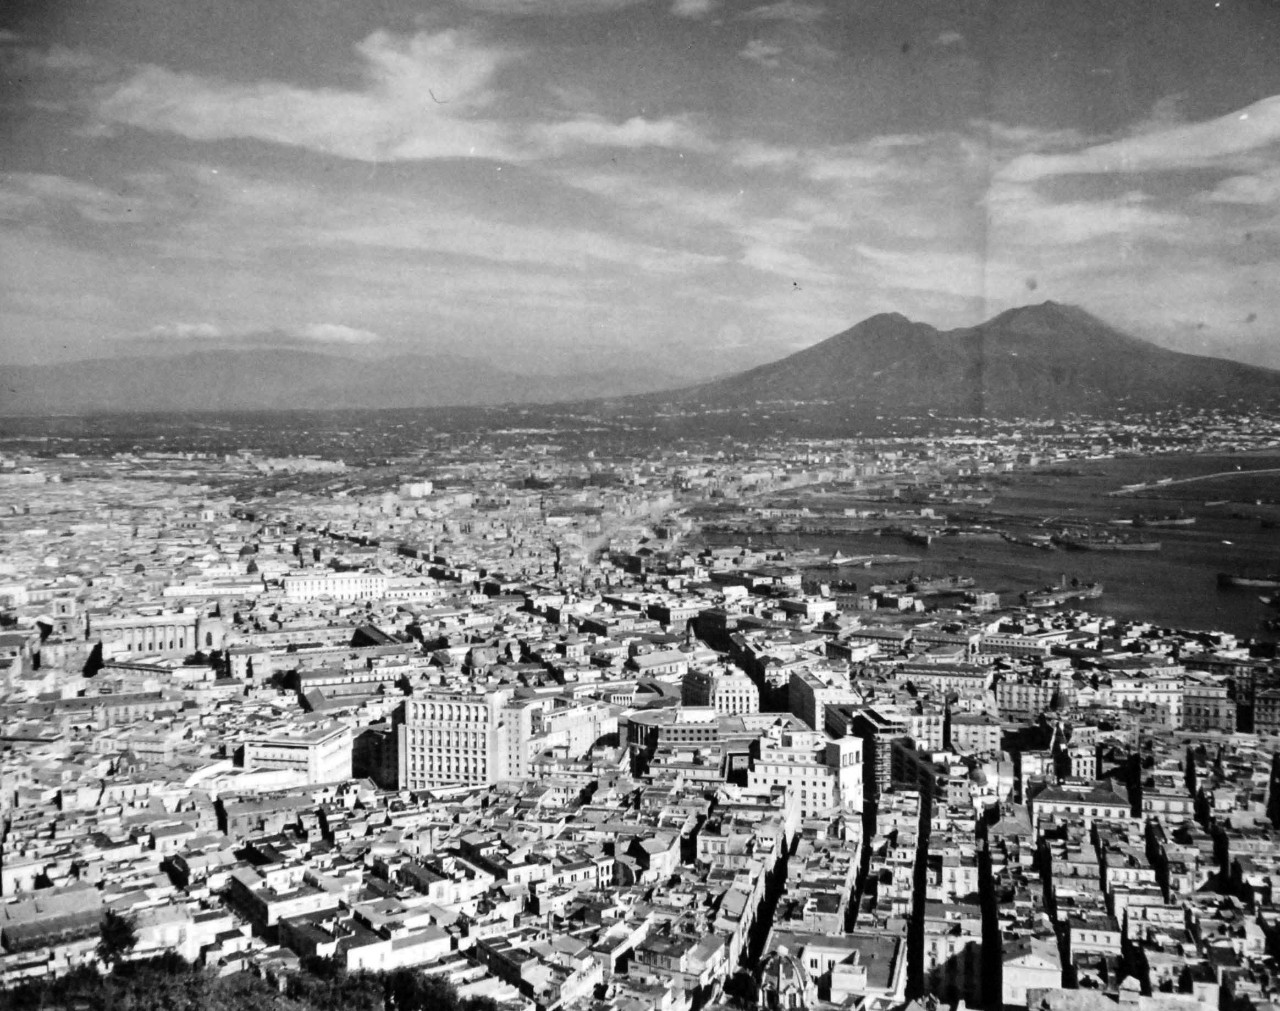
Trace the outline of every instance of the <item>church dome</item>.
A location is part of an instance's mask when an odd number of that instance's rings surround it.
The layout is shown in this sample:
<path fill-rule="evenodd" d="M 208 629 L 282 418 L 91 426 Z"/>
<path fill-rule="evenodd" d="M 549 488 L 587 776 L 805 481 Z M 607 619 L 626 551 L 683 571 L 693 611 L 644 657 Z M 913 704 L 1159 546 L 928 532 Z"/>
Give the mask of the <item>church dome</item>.
<path fill-rule="evenodd" d="M 759 987 L 759 1004 L 770 1011 L 800 1011 L 808 1006 L 813 996 L 813 987 L 808 973 L 800 959 L 785 948 L 779 948 L 769 953 L 761 964 Z"/>

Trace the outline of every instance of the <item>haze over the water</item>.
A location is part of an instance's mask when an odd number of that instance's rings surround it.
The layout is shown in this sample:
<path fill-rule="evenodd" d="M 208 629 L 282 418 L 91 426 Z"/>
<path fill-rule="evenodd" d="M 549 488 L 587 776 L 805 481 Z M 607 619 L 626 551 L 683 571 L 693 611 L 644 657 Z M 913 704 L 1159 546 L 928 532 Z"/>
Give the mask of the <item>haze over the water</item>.
<path fill-rule="evenodd" d="M 1280 240 L 1280 14 L 1274 5 L 1236 0 L 1146 3 L 1064 0 L 958 4 L 952 0 L 458 0 L 442 2 L 19 0 L 0 11 L 5 98 L 0 105 L 0 361 L 33 363 L 232 346 L 296 346 L 363 354 L 457 351 L 510 368 L 569 374 L 646 366 L 691 379 L 781 357 L 877 312 L 894 311 L 944 327 L 973 324 L 1011 306 L 1051 299 L 1079 305 L 1130 332 L 1173 348 L 1280 368 L 1280 288 L 1274 284 Z"/>

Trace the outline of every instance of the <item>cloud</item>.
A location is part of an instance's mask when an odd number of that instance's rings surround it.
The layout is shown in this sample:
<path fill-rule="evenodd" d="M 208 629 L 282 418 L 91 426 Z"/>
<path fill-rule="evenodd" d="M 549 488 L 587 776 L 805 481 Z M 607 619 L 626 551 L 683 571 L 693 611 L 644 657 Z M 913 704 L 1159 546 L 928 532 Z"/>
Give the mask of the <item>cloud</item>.
<path fill-rule="evenodd" d="M 656 274 L 677 275 L 723 261 L 720 257 L 637 241 L 603 231 L 573 227 L 533 226 L 479 219 L 470 215 L 448 215 L 408 207 L 406 217 L 397 220 L 383 214 L 375 221 L 327 222 L 311 239 L 330 248 L 357 247 L 386 250 L 412 250 L 507 265 L 550 266 L 556 270 L 587 274 L 601 269 L 603 263 Z"/>
<path fill-rule="evenodd" d="M 770 68 L 777 68 L 780 64 L 779 56 L 783 53 L 782 47 L 757 39 L 751 39 L 739 54 L 743 58 Z"/>
<path fill-rule="evenodd" d="M 434 200 L 372 191 L 337 194 L 307 186 L 268 182 L 226 170 L 216 176 L 196 173 L 204 213 L 158 238 L 155 255 L 189 260 L 208 255 L 237 268 L 247 261 L 254 272 L 281 249 L 305 250 L 306 258 L 344 265 L 330 283 L 335 287 L 349 284 L 346 272 L 354 263 L 390 263 L 398 274 L 423 257 L 433 264 L 459 263 L 478 273 L 498 266 L 515 269 L 547 269 L 579 277 L 611 268 L 668 276 L 719 264 L 723 258 L 687 249 L 666 235 L 651 242 L 581 217 L 582 224 L 568 223 L 554 217 L 538 225 L 510 218 L 497 203 L 451 205 Z"/>
<path fill-rule="evenodd" d="M 740 263 L 756 270 L 782 277 L 787 281 L 806 287 L 834 283 L 840 279 L 839 267 L 812 241 L 816 225 L 807 215 L 794 213 L 794 208 L 789 208 L 789 212 L 769 217 L 758 217 L 744 222 L 734 229 L 735 237 L 742 245 Z"/>
<path fill-rule="evenodd" d="M 169 322 L 156 325 L 149 331 L 148 336 L 155 339 L 170 341 L 193 341 L 221 339 L 225 336 L 223 330 L 217 324 L 206 322 L 195 323 L 183 322 Z"/>
<path fill-rule="evenodd" d="M 674 0 L 671 10 L 672 14 L 678 17 L 693 19 L 705 17 L 717 9 L 720 0 Z"/>
<path fill-rule="evenodd" d="M 1134 134 L 1154 133 L 1185 124 L 1187 118 L 1183 115 L 1182 108 L 1188 96 L 1184 91 L 1164 96 L 1156 101 L 1148 117 L 1134 124 L 1130 132 Z"/>
<path fill-rule="evenodd" d="M 630 148 L 651 147 L 691 150 L 708 150 L 711 145 L 688 120 L 680 118 L 652 120 L 637 116 L 620 123 L 593 116 L 551 124 L 542 124 L 532 128 L 531 135 L 539 142 L 555 150 L 574 145 L 583 145 Z"/>
<path fill-rule="evenodd" d="M 576 16 L 608 13 L 648 1 L 644 0 L 452 0 L 457 5 L 486 14 L 514 17 L 545 16 Z"/>
<path fill-rule="evenodd" d="M 340 157 L 371 162 L 473 156 L 501 157 L 509 152 L 502 127 L 479 116 L 492 101 L 490 86 L 498 68 L 513 56 L 510 51 L 481 43 L 465 32 L 450 30 L 434 34 L 423 32 L 407 37 L 376 31 L 354 47 L 366 79 L 363 89 L 303 88 L 277 81 L 244 83 L 213 79 L 153 66 L 141 67 L 126 82 L 101 89 L 95 111 L 101 125 L 125 125 L 151 131 L 175 133 L 194 140 L 253 139 L 304 148 Z"/>
<path fill-rule="evenodd" d="M 153 326 L 147 333 L 147 339 L 160 342 L 212 342 L 221 345 L 254 345 L 277 344 L 305 345 L 309 343 L 359 345 L 378 343 L 382 338 L 372 331 L 331 322 L 309 323 L 294 325 L 228 329 L 212 322 L 167 322 Z"/>
<path fill-rule="evenodd" d="M 997 184 L 986 198 L 990 228 L 1000 243 L 1019 246 L 1072 245 L 1102 238 L 1119 238 L 1129 244 L 1135 244 L 1147 237 L 1173 238 L 1176 231 L 1189 223 L 1185 215 L 1156 208 L 1148 197 L 1136 191 L 1107 199 L 1054 201 L 1041 196 L 1030 186 Z"/>
<path fill-rule="evenodd" d="M 101 224 L 136 223 L 149 216 L 153 202 L 150 195 L 140 192 L 134 186 L 124 186 L 118 194 L 62 175 L 46 173 L 0 173 L 0 213 L 12 217 L 23 217 L 46 210 L 71 209 L 83 219 Z"/>
<path fill-rule="evenodd" d="M 785 146 L 755 140 L 735 142 L 726 146 L 733 164 L 740 168 L 769 170 L 780 173 L 795 172 L 808 181 L 847 185 L 899 182 L 918 186 L 923 182 L 954 181 L 957 177 L 981 179 L 984 185 L 988 177 L 987 146 L 972 137 L 952 132 L 913 134 L 889 134 L 871 137 L 856 143 L 807 147 Z"/>
<path fill-rule="evenodd" d="M 333 323 L 308 323 L 294 331 L 295 335 L 311 341 L 324 343 L 362 344 L 373 343 L 380 340 L 379 335 L 371 331 Z"/>
<path fill-rule="evenodd" d="M 798 163 L 804 154 L 796 147 L 783 146 L 756 140 L 747 140 L 735 143 L 732 147 L 732 162 L 740 168 L 752 169 L 761 168 L 776 169 L 788 168 Z"/>
<path fill-rule="evenodd" d="M 30 45 L 16 36 L 0 43 L 0 75 L 12 82 L 21 82 L 26 86 L 22 90 L 32 96 L 25 100 L 29 107 L 53 111 L 82 110 L 84 94 L 95 85 L 118 80 L 123 68 L 114 58 L 81 48 L 57 44 L 42 46 Z"/>
<path fill-rule="evenodd" d="M 953 30 L 946 30 L 937 35 L 934 40 L 934 44 L 943 48 L 959 46 L 964 44 L 965 40 L 964 36 L 960 32 Z"/>
<path fill-rule="evenodd" d="M 1049 154 L 1030 153 L 1014 159 L 1000 171 L 1000 178 L 1011 181 L 1031 182 L 1050 177 L 1072 174 L 1107 174 L 1179 170 L 1233 164 L 1243 157 L 1280 142 L 1280 95 L 1260 100 L 1245 108 L 1208 121 L 1160 127 L 1144 122 L 1140 132 L 1116 141 L 1095 145 L 1073 153 Z"/>
<path fill-rule="evenodd" d="M 557 174 L 566 185 L 604 197 L 615 207 L 634 212 L 642 220 L 651 225 L 656 224 L 670 234 L 683 229 L 692 229 L 702 236 L 707 236 L 706 225 L 737 225 L 743 220 L 744 195 L 740 192 L 689 186 L 667 180 L 657 180 L 643 173 L 616 170 L 568 169 Z"/>
<path fill-rule="evenodd" d="M 981 297 L 993 280 L 993 275 L 1003 273 L 1004 269 L 989 258 L 970 251 L 955 252 L 940 250 L 914 251 L 885 249 L 858 242 L 854 247 L 866 271 L 878 284 L 891 289 L 933 292 L 961 298 Z"/>
<path fill-rule="evenodd" d="M 1203 198 L 1207 201 L 1214 203 L 1252 205 L 1276 205 L 1280 208 L 1280 168 L 1267 168 L 1255 173 L 1234 175 L 1220 181 L 1214 189 Z"/>
<path fill-rule="evenodd" d="M 1049 129 L 1024 125 L 1014 125 L 986 119 L 973 119 L 968 125 L 993 147 L 997 155 L 1010 160 L 1020 154 L 1039 153 L 1062 148 L 1079 148 L 1091 142 L 1091 138 L 1072 128 Z"/>
<path fill-rule="evenodd" d="M 754 8 L 744 13 L 743 18 L 749 20 L 788 21 L 804 24 L 811 24 L 823 18 L 826 12 L 822 5 L 801 0 L 779 0 L 779 1 Z"/>
<path fill-rule="evenodd" d="M 742 252 L 741 263 L 758 271 L 780 276 L 794 283 L 807 284 L 833 280 L 833 275 L 829 270 L 818 265 L 802 253 L 778 244 L 761 241 L 748 244 Z"/>

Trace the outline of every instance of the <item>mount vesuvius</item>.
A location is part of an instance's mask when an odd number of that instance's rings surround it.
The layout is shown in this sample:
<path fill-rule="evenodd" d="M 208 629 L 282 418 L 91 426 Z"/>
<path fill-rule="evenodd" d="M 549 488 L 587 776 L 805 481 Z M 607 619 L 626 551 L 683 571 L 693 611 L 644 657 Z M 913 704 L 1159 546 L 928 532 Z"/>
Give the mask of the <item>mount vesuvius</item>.
<path fill-rule="evenodd" d="M 1052 302 L 1009 310 L 977 326 L 945 331 L 891 313 L 873 316 L 837 335 L 783 359 L 707 383 L 666 394 L 649 394 L 642 399 L 715 407 L 745 406 L 754 402 L 829 401 L 846 404 L 870 415 L 917 416 L 929 413 L 957 417 L 1051 417 L 1074 413 L 1102 416 L 1175 408 L 1272 408 L 1280 406 L 1280 371 L 1169 350 L 1119 331 L 1081 309 Z"/>

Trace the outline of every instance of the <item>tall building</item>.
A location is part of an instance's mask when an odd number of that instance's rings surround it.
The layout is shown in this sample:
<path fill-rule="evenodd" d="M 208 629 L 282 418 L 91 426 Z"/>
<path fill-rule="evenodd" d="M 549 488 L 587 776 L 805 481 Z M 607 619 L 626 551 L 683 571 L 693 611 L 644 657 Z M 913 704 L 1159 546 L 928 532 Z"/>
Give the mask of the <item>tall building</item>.
<path fill-rule="evenodd" d="M 867 708 L 850 713 L 849 725 L 852 735 L 862 740 L 865 765 L 864 781 L 867 797 L 873 800 L 893 786 L 893 743 L 898 740 L 910 740 L 907 724 L 901 717 L 873 708 Z"/>
<path fill-rule="evenodd" d="M 1207 682 L 1201 683 L 1188 683 L 1185 690 L 1182 714 L 1182 727 L 1188 731 L 1235 733 L 1237 721 L 1237 704 L 1231 697 L 1228 684 Z"/>
<path fill-rule="evenodd" d="M 1001 719 L 1033 722 L 1041 714 L 1052 708 L 1058 685 L 1056 681 L 1051 679 L 1031 680 L 1029 676 L 1025 679 L 1019 675 L 1012 675 L 995 686 L 997 706 Z"/>
<path fill-rule="evenodd" d="M 1261 735 L 1272 735 L 1280 733 L 1280 688 L 1268 688 L 1258 692 L 1255 697 L 1254 708 L 1254 732 Z"/>
<path fill-rule="evenodd" d="M 906 722 L 908 733 L 918 748 L 928 751 L 938 751 L 944 748 L 947 713 L 945 707 L 922 701 L 915 701 L 913 705 L 904 707 L 898 704 L 897 708 Z"/>
<path fill-rule="evenodd" d="M 798 796 L 801 816 L 807 817 L 839 807 L 861 813 L 864 798 L 862 741 L 855 737 L 832 739 L 826 733 L 811 731 L 795 731 L 773 727 L 760 738 L 758 757 L 753 761 L 747 783 L 751 788 L 782 785 Z"/>
<path fill-rule="evenodd" d="M 825 726 L 825 707 L 831 705 L 860 703 L 861 697 L 850 685 L 847 676 L 841 673 L 808 669 L 799 669 L 791 672 L 788 688 L 789 710 L 815 730 L 823 730 Z"/>
<path fill-rule="evenodd" d="M 354 739 L 352 754 L 352 777 L 357 778 L 370 778 L 382 789 L 399 789 L 397 728 L 383 724 L 365 727 Z"/>
<path fill-rule="evenodd" d="M 960 754 L 986 754 L 999 752 L 1002 740 L 1002 727 L 999 721 L 985 713 L 956 713 L 951 716 L 950 722 L 949 747 Z"/>
<path fill-rule="evenodd" d="M 452 691 L 434 692 L 407 700 L 398 716 L 398 750 L 399 782 L 402 789 L 419 789 L 450 785 L 481 785 L 530 777 L 530 740 L 532 736 L 532 708 L 527 701 L 515 699 L 510 688 L 483 693 Z"/>
<path fill-rule="evenodd" d="M 760 706 L 759 690 L 753 681 L 740 671 L 711 670 L 693 669 L 685 675 L 682 682 L 682 705 L 694 707 L 710 707 L 723 714 L 734 715 L 759 712 Z"/>

